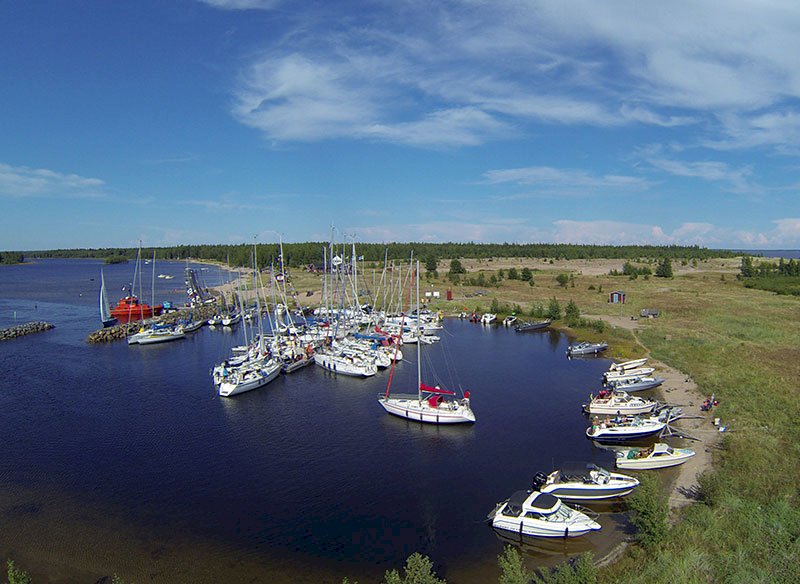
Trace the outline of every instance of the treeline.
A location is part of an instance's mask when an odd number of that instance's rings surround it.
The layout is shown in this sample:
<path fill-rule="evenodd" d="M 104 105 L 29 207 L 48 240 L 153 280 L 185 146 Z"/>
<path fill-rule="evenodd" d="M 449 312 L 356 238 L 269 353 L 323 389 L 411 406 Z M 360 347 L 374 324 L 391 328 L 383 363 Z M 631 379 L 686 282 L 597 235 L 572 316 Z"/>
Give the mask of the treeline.
<path fill-rule="evenodd" d="M 23 263 L 24 259 L 24 254 L 19 252 L 0 252 L 0 264 L 16 264 Z"/>
<path fill-rule="evenodd" d="M 778 262 L 771 262 L 765 261 L 754 264 L 752 256 L 743 256 L 741 264 L 739 278 L 743 280 L 745 287 L 770 291 L 778 294 L 800 296 L 800 262 L 793 259 L 786 261 L 781 257 Z"/>
<path fill-rule="evenodd" d="M 366 262 L 382 262 L 385 256 L 390 260 L 404 260 L 409 258 L 413 250 L 415 257 L 442 259 L 466 258 L 479 259 L 496 258 L 604 259 L 679 258 L 693 260 L 701 260 L 716 257 L 735 257 L 735 252 L 723 250 L 713 250 L 696 246 L 624 246 L 557 244 L 470 243 L 361 243 L 356 245 L 356 254 Z M 218 245 L 205 244 L 156 248 L 156 259 L 182 260 L 190 258 L 228 262 L 233 266 L 243 266 L 252 265 L 253 246 L 248 244 L 234 245 Z M 285 263 L 291 267 L 323 264 L 323 250 L 329 248 L 325 242 L 284 243 Z M 102 258 L 117 256 L 135 259 L 137 248 L 102 248 L 98 249 L 66 249 L 30 252 L 25 255 L 43 258 Z M 258 264 L 261 268 L 279 259 L 280 251 L 278 243 L 257 245 Z M 346 258 L 350 256 L 350 245 L 334 245 L 334 253 Z M 153 247 L 142 251 L 144 257 L 152 257 Z"/>

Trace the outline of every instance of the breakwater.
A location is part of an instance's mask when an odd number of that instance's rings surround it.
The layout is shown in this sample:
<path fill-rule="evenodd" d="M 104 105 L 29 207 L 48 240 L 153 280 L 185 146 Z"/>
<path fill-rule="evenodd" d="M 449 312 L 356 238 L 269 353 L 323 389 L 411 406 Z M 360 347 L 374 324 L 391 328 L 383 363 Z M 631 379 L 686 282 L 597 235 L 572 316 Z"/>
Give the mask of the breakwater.
<path fill-rule="evenodd" d="M 143 325 L 142 321 L 128 322 L 130 323 L 119 324 L 113 327 L 103 328 L 90 333 L 86 339 L 88 343 L 101 343 L 124 339 L 139 330 Z M 217 307 L 213 305 L 188 309 L 184 309 L 168 313 L 157 317 L 152 321 L 162 324 L 174 324 L 180 321 L 188 321 L 207 320 L 217 312 Z"/>
<path fill-rule="evenodd" d="M 0 340 L 8 340 L 30 334 L 41 332 L 55 328 L 53 324 L 41 321 L 34 321 L 0 330 Z"/>

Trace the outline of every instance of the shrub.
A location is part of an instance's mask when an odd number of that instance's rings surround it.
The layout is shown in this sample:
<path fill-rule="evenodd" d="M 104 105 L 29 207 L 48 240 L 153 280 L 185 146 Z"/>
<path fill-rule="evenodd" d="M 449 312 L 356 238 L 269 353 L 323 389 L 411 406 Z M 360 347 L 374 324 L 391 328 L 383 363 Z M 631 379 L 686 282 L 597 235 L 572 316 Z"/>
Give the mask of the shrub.
<path fill-rule="evenodd" d="M 12 559 L 7 561 L 7 576 L 9 584 L 31 584 L 32 580 L 30 576 L 24 571 L 16 567 Z"/>
<path fill-rule="evenodd" d="M 571 299 L 570 300 L 565 309 L 565 321 L 567 325 L 572 326 L 580 323 L 580 311 L 576 303 Z"/>
<path fill-rule="evenodd" d="M 433 565 L 431 561 L 428 557 L 415 552 L 407 560 L 404 570 L 404 574 L 402 578 L 396 570 L 387 571 L 384 576 L 385 584 L 446 584 L 444 580 L 439 579 L 433 571 Z"/>
<path fill-rule="evenodd" d="M 555 320 L 559 320 L 562 316 L 560 304 L 554 296 L 550 301 L 548 307 L 546 315 L 548 319 Z"/>
<path fill-rule="evenodd" d="M 643 475 L 640 480 L 640 485 L 628 499 L 629 506 L 632 511 L 632 523 L 638 528 L 637 539 L 646 548 L 657 546 L 664 540 L 668 532 L 667 518 L 668 514 L 668 504 L 667 497 L 660 487 L 658 480 L 649 475 Z"/>
<path fill-rule="evenodd" d="M 498 556 L 498 563 L 501 569 L 501 573 L 498 584 L 529 584 L 534 576 L 524 567 L 521 555 L 516 549 L 511 546 L 506 546 L 503 553 Z"/>
<path fill-rule="evenodd" d="M 557 283 L 562 287 L 565 288 L 569 282 L 569 277 L 567 274 L 561 273 L 556 278 Z"/>

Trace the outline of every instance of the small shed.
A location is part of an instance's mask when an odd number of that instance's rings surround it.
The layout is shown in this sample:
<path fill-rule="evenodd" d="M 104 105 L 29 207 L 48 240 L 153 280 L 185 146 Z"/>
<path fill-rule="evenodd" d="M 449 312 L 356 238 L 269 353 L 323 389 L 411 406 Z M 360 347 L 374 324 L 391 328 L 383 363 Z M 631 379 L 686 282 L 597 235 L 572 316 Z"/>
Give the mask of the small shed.
<path fill-rule="evenodd" d="M 620 303 L 625 304 L 625 293 L 622 291 L 613 291 L 609 293 L 609 303 Z"/>

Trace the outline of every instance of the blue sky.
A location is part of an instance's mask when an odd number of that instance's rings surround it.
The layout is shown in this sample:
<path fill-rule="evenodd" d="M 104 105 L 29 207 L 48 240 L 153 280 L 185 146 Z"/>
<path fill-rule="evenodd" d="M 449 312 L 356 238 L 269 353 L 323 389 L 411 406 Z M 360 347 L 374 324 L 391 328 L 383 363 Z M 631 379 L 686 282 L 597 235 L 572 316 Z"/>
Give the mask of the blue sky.
<path fill-rule="evenodd" d="M 328 240 L 333 224 L 337 241 L 436 241 L 697 244 L 705 246 L 763 249 L 800 248 L 800 6 L 792 1 L 665 2 L 570 0 L 319 1 L 257 0 L 176 0 L 117 2 L 55 0 L 2 3 L 0 19 L 0 250 L 116 246 L 247 242 Z"/>

